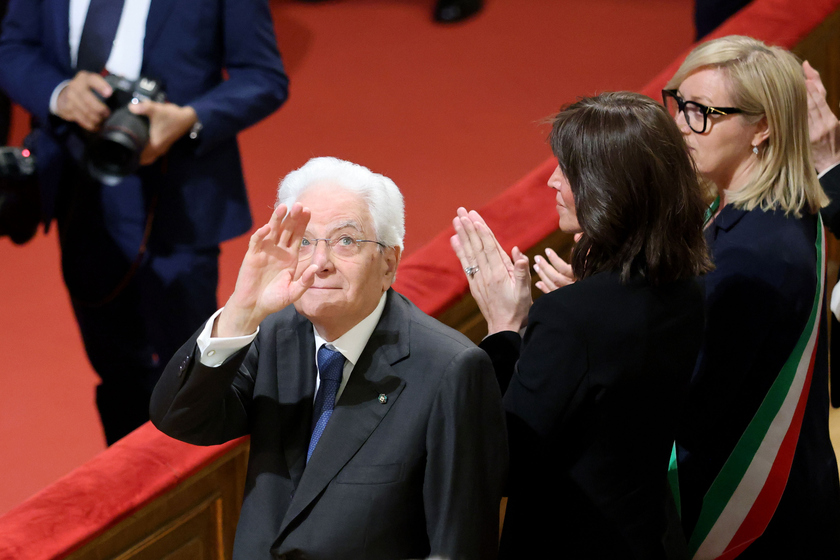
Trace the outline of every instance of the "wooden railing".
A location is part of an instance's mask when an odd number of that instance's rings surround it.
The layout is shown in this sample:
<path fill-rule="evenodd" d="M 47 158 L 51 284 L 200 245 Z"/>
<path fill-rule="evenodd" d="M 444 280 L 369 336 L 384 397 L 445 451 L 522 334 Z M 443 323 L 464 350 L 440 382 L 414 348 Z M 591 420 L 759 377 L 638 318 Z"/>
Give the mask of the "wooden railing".
<path fill-rule="evenodd" d="M 221 560 L 231 558 L 234 535 L 242 501 L 249 446 L 245 440 L 205 468 L 143 507 L 122 522 L 115 525 L 67 557 L 68 559 L 161 560 Z M 156 430 L 153 426 L 147 424 L 141 429 Z"/>

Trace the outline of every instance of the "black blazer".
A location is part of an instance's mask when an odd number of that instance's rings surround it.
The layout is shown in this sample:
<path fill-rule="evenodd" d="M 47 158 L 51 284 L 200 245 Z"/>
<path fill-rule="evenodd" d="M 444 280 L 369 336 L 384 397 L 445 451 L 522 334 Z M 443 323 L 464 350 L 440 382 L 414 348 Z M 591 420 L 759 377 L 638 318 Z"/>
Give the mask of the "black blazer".
<path fill-rule="evenodd" d="M 821 211 L 825 226 L 836 236 L 840 236 L 840 165 L 833 168 L 820 178 L 820 183 L 826 193 L 831 200 L 830 204 Z"/>
<path fill-rule="evenodd" d="M 265 319 L 255 342 L 218 368 L 204 368 L 196 358 L 195 337 L 184 345 L 167 367 L 152 396 L 151 419 L 158 428 L 173 437 L 199 445 L 217 444 L 247 434 L 252 436 L 244 500 L 235 542 L 234 559 L 258 560 L 300 549 L 311 560 L 422 558 L 434 554 L 454 559 L 495 558 L 497 552 L 499 503 L 507 464 L 507 448 L 501 397 L 488 357 L 459 333 L 430 318 L 402 296 L 390 290 L 383 315 L 353 371 L 308 465 L 305 460 L 309 440 L 315 383 L 314 340 L 311 323 L 289 307 Z"/>
<path fill-rule="evenodd" d="M 485 339 L 480 346 L 490 354 L 505 395 L 511 454 L 508 510 L 503 528 L 501 558 L 628 558 L 651 559 L 681 556 L 684 545 L 667 486 L 667 470 L 676 428 L 675 417 L 682 389 L 690 377 L 700 345 L 703 325 L 703 298 L 698 283 L 693 279 L 655 288 L 639 277 L 621 285 L 617 273 L 600 273 L 541 297 L 533 305 L 522 345 L 516 332 L 499 333 Z"/>
<path fill-rule="evenodd" d="M 836 237 L 840 237 L 840 165 L 833 168 L 820 178 L 821 185 L 831 201 L 829 205 L 821 210 L 824 224 Z M 840 360 L 831 360 L 830 365 L 830 378 L 836 380 L 830 384 L 830 398 L 832 406 L 840 408 Z M 830 348 L 829 352 L 833 356 L 840 356 L 840 323 L 832 313 L 828 313 L 831 326 Z M 827 278 L 826 289 L 829 296 L 838 279 L 832 278 Z"/>

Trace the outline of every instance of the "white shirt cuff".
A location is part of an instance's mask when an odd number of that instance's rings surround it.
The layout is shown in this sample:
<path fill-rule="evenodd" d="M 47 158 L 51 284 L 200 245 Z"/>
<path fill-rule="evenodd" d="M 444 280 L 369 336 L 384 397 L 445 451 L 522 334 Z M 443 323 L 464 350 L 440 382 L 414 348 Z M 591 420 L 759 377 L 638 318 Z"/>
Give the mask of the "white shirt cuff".
<path fill-rule="evenodd" d="M 49 103 L 49 109 L 51 114 L 57 115 L 57 103 L 58 97 L 62 90 L 69 84 L 71 80 L 64 80 L 54 89 L 51 95 Z"/>
<path fill-rule="evenodd" d="M 840 320 L 840 281 L 833 289 L 831 295 L 830 304 L 830 308 L 834 315 Z"/>
<path fill-rule="evenodd" d="M 818 174 L 818 178 L 822 179 L 821 178 L 832 170 L 839 165 L 840 165 L 840 163 L 835 163 L 835 164 L 827 168 Z"/>
<path fill-rule="evenodd" d="M 212 330 L 216 320 L 223 308 L 214 313 L 206 323 L 196 341 L 200 354 L 199 360 L 201 364 L 207 367 L 217 367 L 221 365 L 231 356 L 254 341 L 259 331 L 258 326 L 256 332 L 250 335 L 235 337 L 211 337 Z"/>

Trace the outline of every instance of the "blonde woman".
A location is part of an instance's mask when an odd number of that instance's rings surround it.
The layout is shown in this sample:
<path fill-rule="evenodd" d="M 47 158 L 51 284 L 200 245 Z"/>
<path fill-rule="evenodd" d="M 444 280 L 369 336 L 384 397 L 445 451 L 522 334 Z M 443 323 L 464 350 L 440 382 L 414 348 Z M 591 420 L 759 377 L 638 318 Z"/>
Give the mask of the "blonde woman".
<path fill-rule="evenodd" d="M 802 67 L 791 53 L 747 37 L 730 36 L 704 43 L 693 50 L 663 91 L 663 101 L 679 126 L 700 173 L 716 198 L 709 210 L 705 233 L 716 268 L 705 277 L 707 320 L 705 338 L 692 380 L 672 463 L 672 482 L 678 482 L 683 525 L 694 558 L 840 558 L 840 482 L 828 431 L 826 315 L 824 307 L 824 234 L 818 211 L 829 202 L 819 185 L 810 151 L 806 89 Z"/>

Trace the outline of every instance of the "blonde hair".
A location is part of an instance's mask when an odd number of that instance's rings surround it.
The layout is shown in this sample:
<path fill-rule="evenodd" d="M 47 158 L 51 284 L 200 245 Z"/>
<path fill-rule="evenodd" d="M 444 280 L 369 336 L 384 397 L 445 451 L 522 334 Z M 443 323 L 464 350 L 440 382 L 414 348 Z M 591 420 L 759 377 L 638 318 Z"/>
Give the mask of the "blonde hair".
<path fill-rule="evenodd" d="M 764 210 L 779 209 L 799 217 L 802 211 L 815 213 L 829 202 L 818 181 L 812 158 L 808 122 L 807 94 L 801 63 L 792 53 L 780 47 L 767 45 L 759 40 L 743 36 L 727 36 L 701 44 L 692 51 L 667 85 L 666 89 L 676 89 L 691 73 L 708 68 L 719 69 L 724 73 L 733 105 L 743 110 L 745 118 L 754 123 L 766 116 L 769 133 L 768 138 L 759 149 L 757 170 L 744 187 L 730 194 L 727 200 L 739 208 L 749 211 L 759 206 Z"/>

